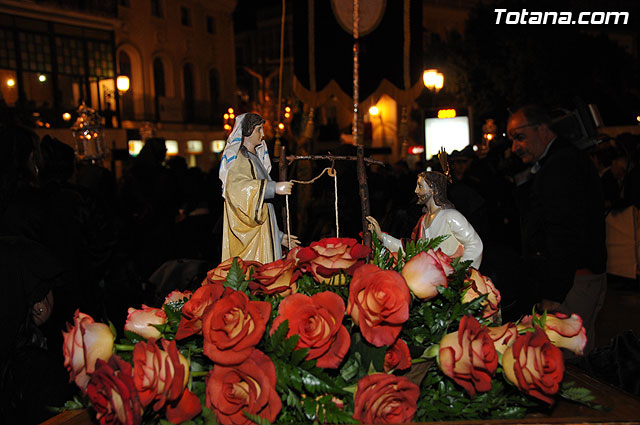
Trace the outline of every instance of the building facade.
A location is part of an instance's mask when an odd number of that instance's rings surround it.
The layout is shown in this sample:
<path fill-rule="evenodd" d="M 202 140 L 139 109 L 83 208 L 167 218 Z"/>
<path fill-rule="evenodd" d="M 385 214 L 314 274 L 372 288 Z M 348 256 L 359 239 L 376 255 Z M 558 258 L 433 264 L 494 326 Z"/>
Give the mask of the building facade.
<path fill-rule="evenodd" d="M 224 139 L 223 113 L 236 104 L 235 52 L 232 14 L 237 1 L 219 0 L 50 0 L 20 1 L 0 0 L 0 100 L 26 123 L 31 125 L 41 134 L 50 134 L 70 144 L 74 144 L 70 128 L 74 122 L 76 109 L 83 102 L 102 115 L 105 129 L 105 139 L 109 148 L 123 150 L 128 148 L 128 142 L 152 134 L 173 141 L 172 153 L 187 157 L 189 164 L 208 169 L 216 158 L 211 141 Z M 129 90 L 118 90 L 116 80 L 118 76 L 128 76 Z"/>

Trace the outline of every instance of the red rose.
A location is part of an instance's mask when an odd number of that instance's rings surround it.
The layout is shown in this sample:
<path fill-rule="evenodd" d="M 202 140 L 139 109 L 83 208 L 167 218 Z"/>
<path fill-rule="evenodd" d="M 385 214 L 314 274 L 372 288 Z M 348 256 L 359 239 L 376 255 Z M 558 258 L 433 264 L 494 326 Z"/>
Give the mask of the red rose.
<path fill-rule="evenodd" d="M 307 359 L 317 359 L 317 366 L 324 368 L 337 368 L 349 349 L 350 345 L 350 335 L 342 323 L 345 312 L 345 306 L 341 296 L 331 292 L 321 292 L 310 297 L 302 294 L 293 294 L 282 300 L 279 306 L 278 314 L 273 323 L 270 333 L 273 333 L 283 321 L 288 320 L 289 326 L 288 337 L 299 334 L 300 338 L 296 347 L 297 349 L 310 348 Z"/>
<path fill-rule="evenodd" d="M 100 359 L 96 363 L 96 368 L 87 387 L 87 394 L 93 407 L 97 411 L 96 417 L 101 425 L 121 424 L 126 425 L 136 425 L 141 423 L 143 410 L 133 381 L 131 365 L 115 354 L 109 359 L 108 363 Z"/>
<path fill-rule="evenodd" d="M 370 248 L 358 243 L 355 239 L 349 238 L 325 238 L 297 251 L 296 256 L 300 265 L 304 271 L 311 272 L 317 282 L 324 283 L 330 283 L 339 285 L 344 284 L 344 280 L 336 278 L 343 271 L 352 276 L 355 269 L 364 263 L 364 259 L 372 252 Z"/>
<path fill-rule="evenodd" d="M 402 270 L 402 275 L 405 279 L 409 288 L 414 295 L 420 299 L 427 300 L 435 297 L 438 293 L 437 286 L 441 286 L 448 287 L 448 283 L 447 276 L 453 272 L 451 264 L 451 258 L 447 256 L 439 249 L 435 251 L 431 249 L 428 251 L 419 253 L 410 259 L 404 266 Z"/>
<path fill-rule="evenodd" d="M 203 351 L 213 362 L 224 365 L 232 365 L 240 363 L 246 360 L 262 337 L 266 328 L 266 324 L 269 319 L 271 308 L 271 303 L 260 301 L 250 301 L 246 294 L 234 290 L 231 294 L 220 299 L 211 307 L 207 309 L 203 317 L 203 332 L 204 340 Z"/>
<path fill-rule="evenodd" d="M 108 326 L 102 323 L 95 323 L 93 318 L 76 310 L 74 317 L 74 325 L 67 324 L 67 332 L 62 331 L 64 340 L 63 345 L 64 365 L 70 373 L 70 381 L 73 381 L 84 391 L 89 381 L 89 376 L 94 372 L 97 359 L 109 360 L 113 353 L 113 346 L 114 336 Z"/>
<path fill-rule="evenodd" d="M 232 289 L 224 287 L 223 284 L 209 284 L 199 287 L 189 300 L 184 305 L 181 311 L 182 315 L 175 338 L 179 340 L 183 339 L 195 334 L 200 334 L 202 330 L 202 317 L 206 309 L 213 304 L 219 299 L 225 295 L 232 293 Z"/>
<path fill-rule="evenodd" d="M 249 287 L 253 293 L 261 293 L 269 295 L 276 294 L 285 297 L 297 291 L 297 279 L 301 276 L 301 271 L 297 269 L 296 261 L 292 259 L 282 259 L 263 265 L 256 270 L 253 276 L 253 280 L 249 283 Z"/>
<path fill-rule="evenodd" d="M 408 346 L 402 339 L 398 338 L 393 345 L 389 347 L 385 354 L 384 361 L 384 371 L 388 372 L 394 369 L 402 370 L 407 369 L 411 366 L 411 357 Z"/>
<path fill-rule="evenodd" d="M 153 410 L 158 411 L 167 405 L 167 416 L 170 421 L 177 424 L 191 419 L 201 412 L 201 407 L 199 401 L 195 404 L 189 402 L 189 397 L 193 396 L 186 387 L 189 377 L 189 364 L 185 357 L 179 353 L 175 341 L 161 341 L 164 350 L 160 349 L 153 338 L 146 342 L 140 342 L 136 344 L 133 353 L 133 369 L 134 383 L 139 395 L 140 402 L 144 408 L 153 402 Z"/>
<path fill-rule="evenodd" d="M 494 342 L 494 347 L 499 353 L 504 354 L 504 352 L 509 346 L 513 344 L 518 335 L 518 331 L 516 326 L 513 322 L 509 322 L 499 327 L 487 327 L 487 331 Z"/>
<path fill-rule="evenodd" d="M 587 341 L 586 332 L 580 316 L 574 313 L 570 317 L 562 313 L 547 313 L 544 329 L 545 333 L 556 347 L 568 349 L 577 355 L 583 355 L 583 351 Z M 532 328 L 532 318 L 530 315 L 524 317 L 517 326 L 520 331 L 527 328 Z"/>
<path fill-rule="evenodd" d="M 487 298 L 482 303 L 484 307 L 483 318 L 497 318 L 500 306 L 501 297 L 500 293 L 489 278 L 482 275 L 471 266 L 469 269 L 470 275 L 465 279 L 464 288 L 463 302 L 468 303 L 481 296 L 487 294 Z"/>
<path fill-rule="evenodd" d="M 271 422 L 275 420 L 282 407 L 282 403 L 275 389 L 276 381 L 276 370 L 270 358 L 257 349 L 252 351 L 251 355 L 243 362 L 234 366 L 215 365 L 207 377 L 206 384 L 206 406 L 216 412 L 218 422 L 224 425 L 247 425 L 254 423 L 244 415 L 243 411 L 261 416 Z"/>
<path fill-rule="evenodd" d="M 412 421 L 417 408 L 417 401 L 420 395 L 419 387 L 407 378 L 388 374 L 378 373 L 366 376 L 358 381 L 355 397 L 354 413 L 353 417 L 362 423 L 373 424 L 396 423 L 407 423 Z"/>
<path fill-rule="evenodd" d="M 149 307 L 143 304 L 141 309 L 129 308 L 124 330 L 126 331 L 130 331 L 146 339 L 153 338 L 160 338 L 162 333 L 153 325 L 162 325 L 166 323 L 167 319 L 166 313 L 162 309 Z"/>
<path fill-rule="evenodd" d="M 442 371 L 460 385 L 473 397 L 477 391 L 484 392 L 491 390 L 491 380 L 498 364 L 498 356 L 493 341 L 488 332 L 486 327 L 483 327 L 473 316 L 466 316 L 461 319 L 458 331 L 445 335 L 440 343 L 439 354 L 439 363 Z"/>
<path fill-rule="evenodd" d="M 407 284 L 400 274 L 392 270 L 382 270 L 373 264 L 366 264 L 356 270 L 350 285 L 347 312 L 361 329 L 362 334 L 367 341 L 377 347 L 393 344 L 400 332 L 404 323 L 408 320 L 411 297 Z"/>
<path fill-rule="evenodd" d="M 550 396 L 556 394 L 562 381 L 564 372 L 564 365 L 561 350 L 553 345 L 542 329 L 537 326 L 533 332 L 527 332 L 518 336 L 513 345 L 506 349 L 502 359 L 502 364 L 506 378 L 515 385 L 523 392 L 546 402 L 551 405 L 555 401 Z"/>
<path fill-rule="evenodd" d="M 219 264 L 215 269 L 210 270 L 202 284 L 203 285 L 215 283 L 224 283 L 229 270 L 232 266 L 234 258 L 230 258 Z M 256 261 L 247 261 L 243 260 L 239 257 L 235 257 L 235 259 L 245 275 L 248 276 L 250 270 L 254 270 L 262 265 L 262 264 Z"/>

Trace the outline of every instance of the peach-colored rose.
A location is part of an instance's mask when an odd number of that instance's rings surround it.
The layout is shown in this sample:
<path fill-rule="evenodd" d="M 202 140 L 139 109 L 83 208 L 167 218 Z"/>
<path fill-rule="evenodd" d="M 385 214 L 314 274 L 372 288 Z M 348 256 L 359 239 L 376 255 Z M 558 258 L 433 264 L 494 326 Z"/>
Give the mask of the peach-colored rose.
<path fill-rule="evenodd" d="M 224 283 L 229 270 L 232 266 L 234 258 L 230 258 L 219 264 L 215 269 L 210 270 L 202 284 L 203 285 L 215 283 Z M 235 257 L 235 259 L 245 275 L 248 276 L 250 271 L 254 272 L 256 268 L 260 267 L 262 264 L 256 261 L 247 261 L 243 260 L 239 257 Z"/>
<path fill-rule="evenodd" d="M 196 334 L 201 334 L 202 328 L 202 317 L 206 309 L 213 304 L 224 295 L 228 295 L 234 291 L 220 283 L 215 284 L 209 284 L 202 286 L 196 290 L 192 297 L 185 303 L 181 311 L 182 315 L 176 334 L 175 339 L 180 340 Z"/>
<path fill-rule="evenodd" d="M 244 362 L 254 349 L 263 336 L 271 310 L 271 303 L 262 301 L 250 301 L 247 295 L 238 291 L 233 291 L 232 293 L 222 298 L 205 311 L 202 321 L 202 329 L 204 340 L 203 353 L 215 363 L 225 365 L 234 365 Z"/>
<path fill-rule="evenodd" d="M 355 269 L 364 263 L 364 259 L 369 255 L 371 249 L 359 243 L 355 239 L 349 238 L 325 238 L 299 250 L 296 253 L 299 265 L 303 270 L 311 273 L 316 281 L 322 283 L 331 283 L 337 285 L 341 285 L 345 283 L 344 279 L 336 277 L 342 272 L 352 275 Z"/>
<path fill-rule="evenodd" d="M 398 338 L 393 345 L 388 348 L 385 354 L 384 361 L 384 371 L 388 372 L 394 369 L 402 370 L 407 369 L 411 366 L 411 357 L 409 349 L 406 343 L 402 339 Z"/>
<path fill-rule="evenodd" d="M 506 349 L 514 342 L 518 335 L 518 331 L 515 324 L 511 322 L 509 322 L 501 326 L 495 327 L 487 327 L 487 331 L 494 342 L 494 346 L 499 353 L 503 354 Z"/>
<path fill-rule="evenodd" d="M 114 336 L 108 326 L 102 323 L 95 323 L 92 317 L 76 310 L 74 317 L 74 322 L 73 326 L 67 323 L 67 332 L 62 331 L 64 340 L 63 345 L 64 365 L 70 373 L 70 380 L 72 380 L 84 391 L 89 381 L 89 376 L 94 372 L 96 361 L 100 359 L 107 361 L 113 355 L 113 348 Z"/>
<path fill-rule="evenodd" d="M 296 349 L 310 348 L 306 359 L 317 359 L 317 366 L 324 368 L 337 368 L 349 350 L 350 344 L 350 336 L 342 322 L 345 312 L 344 302 L 340 296 L 328 291 L 310 296 L 302 294 L 293 294 L 287 297 L 280 303 L 277 316 L 272 324 L 271 333 L 275 331 L 282 322 L 288 320 L 289 326 L 288 337 L 295 335 L 300 335 Z"/>
<path fill-rule="evenodd" d="M 458 331 L 445 335 L 440 343 L 439 354 L 439 363 L 442 371 L 465 389 L 472 398 L 478 392 L 485 392 L 490 390 L 492 377 L 498 366 L 498 356 L 492 340 L 486 328 L 479 323 L 473 316 L 464 316 L 460 322 Z"/>
<path fill-rule="evenodd" d="M 188 299 L 192 296 L 192 292 L 188 290 L 183 291 L 173 290 L 170 294 L 166 296 L 164 301 L 163 306 L 168 304 L 169 305 L 181 304 L 184 299 Z"/>
<path fill-rule="evenodd" d="M 405 281 L 400 274 L 392 270 L 382 270 L 373 264 L 365 264 L 357 269 L 350 284 L 347 312 L 352 318 L 355 324 L 359 326 L 365 340 L 377 347 L 394 344 L 404 324 L 409 318 L 409 307 L 411 296 Z"/>
<path fill-rule="evenodd" d="M 282 407 L 282 403 L 275 388 L 277 379 L 275 367 L 271 359 L 256 348 L 247 359 L 241 363 L 234 366 L 215 365 L 207 377 L 206 382 L 206 406 L 215 412 L 219 423 L 223 425 L 249 425 L 254 423 L 244 415 L 244 411 L 260 416 L 271 422 L 275 420 Z"/>
<path fill-rule="evenodd" d="M 167 319 L 166 313 L 162 309 L 149 307 L 143 304 L 141 309 L 128 308 L 128 316 L 125 323 L 125 331 L 130 331 L 146 339 L 153 338 L 157 339 L 161 337 L 161 332 L 153 325 L 162 325 L 166 323 Z"/>
<path fill-rule="evenodd" d="M 441 286 L 448 287 L 448 283 L 447 276 L 453 272 L 451 264 L 451 258 L 442 253 L 440 249 L 434 251 L 432 249 L 426 252 L 421 252 L 409 260 L 404 266 L 402 270 L 402 275 L 405 279 L 412 293 L 417 297 L 424 300 L 430 299 L 434 297 L 438 294 L 437 286 Z"/>
<path fill-rule="evenodd" d="M 356 392 L 354 396 L 354 412 L 353 417 L 362 423 L 371 424 L 402 423 L 411 422 L 417 410 L 417 401 L 420 395 L 420 391 L 418 386 L 405 377 L 380 373 L 376 373 L 364 377 L 358 381 Z"/>
<path fill-rule="evenodd" d="M 556 347 L 568 349 L 577 355 L 582 355 L 585 346 L 587 342 L 586 332 L 581 317 L 575 313 L 570 316 L 560 313 L 549 313 L 546 318 L 546 322 L 544 328 L 545 333 Z M 524 317 L 517 326 L 520 331 L 532 327 L 532 318 L 530 315 Z"/>
<path fill-rule="evenodd" d="M 507 348 L 502 358 L 502 364 L 506 378 L 515 385 L 523 392 L 546 402 L 550 405 L 554 403 L 553 395 L 557 393 L 563 378 L 564 370 L 564 364 L 561 350 L 553 345 L 542 329 L 537 326 L 533 332 L 526 332 L 518 337 L 512 346 Z"/>
<path fill-rule="evenodd" d="M 297 291 L 297 279 L 301 276 L 301 271 L 297 269 L 295 260 L 291 259 L 281 259 L 276 261 L 266 264 L 256 269 L 251 282 L 249 283 L 249 287 L 254 294 L 261 293 L 269 295 L 278 294 L 283 298 Z"/>
<path fill-rule="evenodd" d="M 158 411 L 166 406 L 168 419 L 174 423 L 180 423 L 191 419 L 197 415 L 201 410 L 199 401 L 195 403 L 189 403 L 189 399 L 194 397 L 186 387 L 189 377 L 189 363 L 186 359 L 178 350 L 175 341 L 161 340 L 163 350 L 157 345 L 155 339 L 151 339 L 147 342 L 138 342 L 134 348 L 133 357 L 133 378 L 142 406 L 146 407 L 153 402 L 152 410 Z"/>
<path fill-rule="evenodd" d="M 487 294 L 487 298 L 482 303 L 484 307 L 483 318 L 497 318 L 500 306 L 501 297 L 500 293 L 495 287 L 492 281 L 488 277 L 481 275 L 475 268 L 470 267 L 468 276 L 465 280 L 463 289 L 464 295 L 462 300 L 464 303 L 468 303 L 481 296 Z"/>

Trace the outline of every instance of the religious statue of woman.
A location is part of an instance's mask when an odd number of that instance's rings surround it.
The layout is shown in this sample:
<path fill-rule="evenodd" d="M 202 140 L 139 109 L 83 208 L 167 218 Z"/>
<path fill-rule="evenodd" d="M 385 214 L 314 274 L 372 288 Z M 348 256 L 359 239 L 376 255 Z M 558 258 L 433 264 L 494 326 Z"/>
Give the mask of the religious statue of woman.
<path fill-rule="evenodd" d="M 479 236 L 465 217 L 455 209 L 453 205 L 447 198 L 446 194 L 447 178 L 444 174 L 437 172 L 422 172 L 418 176 L 415 192 L 418 197 L 418 204 L 424 205 L 423 212 L 425 213 L 419 220 L 412 233 L 411 239 L 415 241 L 422 239 L 432 239 L 438 236 L 449 235 L 439 246 L 445 254 L 451 257 L 462 257 L 461 260 L 471 260 L 474 268 L 478 269 L 482 259 L 483 244 Z M 373 217 L 367 216 L 371 229 L 375 231 L 377 236 L 386 248 L 393 252 L 397 252 L 403 245 L 402 241 L 381 231 L 379 223 Z"/>
<path fill-rule="evenodd" d="M 288 240 L 278 228 L 273 204 L 269 201 L 277 195 L 291 195 L 293 182 L 274 182 L 269 175 L 271 164 L 263 132 L 265 120 L 259 115 L 252 113 L 238 115 L 233 129 L 228 138 L 221 161 L 219 176 L 222 182 L 222 193 L 224 200 L 224 215 L 222 253 L 222 261 L 235 257 L 267 264 L 283 257 L 281 245 L 287 246 Z M 290 250 L 299 244 L 297 238 L 292 234 Z"/>

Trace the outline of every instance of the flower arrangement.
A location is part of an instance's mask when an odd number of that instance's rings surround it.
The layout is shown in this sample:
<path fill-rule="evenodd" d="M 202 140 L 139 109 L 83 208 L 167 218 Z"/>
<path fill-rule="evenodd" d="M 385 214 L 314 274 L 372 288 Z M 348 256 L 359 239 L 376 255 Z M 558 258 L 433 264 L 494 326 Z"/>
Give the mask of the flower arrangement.
<path fill-rule="evenodd" d="M 436 247 L 444 238 L 407 244 L 405 252 L 391 253 L 374 241 L 373 250 L 350 238 L 328 238 L 291 251 L 288 257 L 266 265 L 232 258 L 210 271 L 198 290 L 170 293 L 161 308 L 129 309 L 124 335 L 116 342 L 116 330 L 78 311 L 64 335 L 65 366 L 83 394 L 65 408 L 92 406 L 100 424 L 181 423 L 189 424 L 350 423 L 389 423 L 465 419 L 519 418 L 532 409 L 552 405 L 562 386 L 564 366 L 561 348 L 581 354 L 587 340 L 579 316 L 532 314 L 515 323 L 500 324 L 500 295 L 491 280 L 458 259 L 449 258 Z"/>

